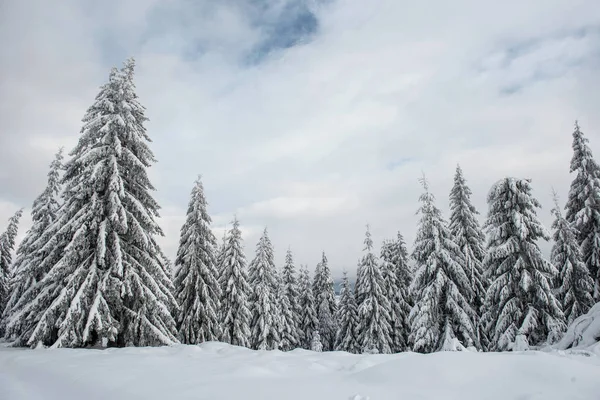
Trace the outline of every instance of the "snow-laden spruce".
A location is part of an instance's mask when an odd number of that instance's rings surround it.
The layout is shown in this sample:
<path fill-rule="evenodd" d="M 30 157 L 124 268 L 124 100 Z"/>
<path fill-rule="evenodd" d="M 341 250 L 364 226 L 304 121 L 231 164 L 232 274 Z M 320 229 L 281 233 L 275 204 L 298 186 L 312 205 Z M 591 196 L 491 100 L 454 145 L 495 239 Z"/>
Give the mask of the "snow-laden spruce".
<path fill-rule="evenodd" d="M 596 302 L 600 300 L 600 168 L 594 159 L 586 138 L 576 122 L 573 134 L 573 141 L 572 145 L 573 151 L 570 168 L 571 173 L 575 172 L 576 176 L 571 184 L 566 207 L 566 219 L 576 229 L 578 242 L 581 248 L 583 260 L 587 267 L 594 282 L 593 296 Z"/>
<path fill-rule="evenodd" d="M 38 268 L 45 257 L 45 253 L 40 251 L 46 243 L 42 240 L 42 235 L 56 219 L 60 205 L 58 198 L 61 190 L 60 181 L 60 176 L 62 168 L 63 151 L 62 147 L 56 154 L 50 165 L 46 187 L 33 203 L 31 215 L 33 224 L 21 242 L 17 250 L 14 266 L 14 275 L 11 282 L 10 293 L 4 312 L 4 322 L 8 322 L 12 314 L 16 316 L 10 326 L 6 331 L 6 336 L 15 339 L 19 337 L 23 331 L 31 328 L 24 319 L 19 317 L 19 312 L 26 304 L 32 300 L 34 293 L 32 289 L 36 282 L 40 281 L 47 272 Z"/>
<path fill-rule="evenodd" d="M 343 271 L 343 276 L 339 303 L 336 316 L 338 329 L 337 333 L 335 351 L 344 351 L 357 354 L 361 351 L 357 336 L 358 318 L 358 311 L 354 294 L 350 285 L 347 275 L 347 271 Z"/>
<path fill-rule="evenodd" d="M 330 351 L 334 349 L 335 345 L 335 339 L 337 330 L 335 318 L 336 312 L 336 308 L 334 284 L 325 253 L 323 251 L 321 263 L 320 261 L 316 267 L 313 285 L 313 293 L 315 300 L 315 304 L 319 326 L 318 328 L 324 351 Z"/>
<path fill-rule="evenodd" d="M 222 292 L 221 305 L 221 316 L 222 334 L 221 341 L 239 346 L 250 347 L 250 317 L 249 298 L 251 291 L 248 281 L 246 266 L 246 258 L 243 249 L 241 232 L 238 219 L 234 217 L 222 255 L 221 263 L 221 273 L 219 281 Z"/>
<path fill-rule="evenodd" d="M 478 348 L 476 328 L 473 323 L 476 314 L 470 303 L 472 292 L 468 275 L 464 268 L 464 258 L 460 249 L 454 240 L 440 211 L 435 204 L 435 199 L 429 188 L 426 178 L 421 178 L 424 192 L 420 197 L 421 205 L 419 211 L 420 219 L 412 256 L 416 262 L 416 272 L 411 287 L 414 298 L 414 305 L 409 316 L 411 331 L 409 338 L 413 351 L 425 353 L 448 349 L 448 344 L 459 342 L 465 347 L 476 343 Z"/>
<path fill-rule="evenodd" d="M 386 297 L 390 302 L 391 349 L 392 353 L 406 351 L 408 348 L 408 337 L 409 333 L 408 318 L 411 308 L 408 294 L 409 282 L 406 260 L 402 252 L 406 250 L 403 247 L 403 242 L 386 240 L 382 243 L 380 261 L 381 259 L 381 273 Z M 400 233 L 398 238 L 401 239 Z"/>
<path fill-rule="evenodd" d="M 582 261 L 581 252 L 577 242 L 576 232 L 572 225 L 568 223 L 562 214 L 556 193 L 554 193 L 554 200 L 555 206 L 551 211 L 555 218 L 552 225 L 554 243 L 551 252 L 551 261 L 558 272 L 556 294 L 563 311 L 567 327 L 579 316 L 586 313 L 594 304 L 592 297 L 593 282 L 586 266 Z"/>
<path fill-rule="evenodd" d="M 216 251 L 216 258 L 215 262 L 217 269 L 218 274 L 219 278 L 222 275 L 223 271 L 222 269 L 224 264 L 223 263 L 224 254 L 227 244 L 227 230 L 225 227 L 223 234 L 223 236 L 221 242 Z"/>
<path fill-rule="evenodd" d="M 485 236 L 476 217 L 479 213 L 471 203 L 472 192 L 467 185 L 461 168 L 457 165 L 453 187 L 450 193 L 449 200 L 451 212 L 449 226 L 450 232 L 463 254 L 463 269 L 466 271 L 471 289 L 470 303 L 476 312 L 474 323 L 477 328 L 479 341 L 487 346 L 487 340 L 479 322 L 482 310 L 483 302 L 488 285 L 483 276 L 483 263 L 485 243 Z"/>
<path fill-rule="evenodd" d="M 300 310 L 299 321 L 299 326 L 300 343 L 303 349 L 311 349 L 314 331 L 318 330 L 319 324 L 315 307 L 315 300 L 313 294 L 311 281 L 307 267 L 305 266 L 304 268 L 300 267 L 299 286 L 300 295 L 299 296 L 299 306 Z"/>
<path fill-rule="evenodd" d="M 65 164 L 63 202 L 58 218 L 48 230 L 53 233 L 41 251 L 48 252 L 40 268 L 49 271 L 37 285 L 37 295 L 26 307 L 23 317 L 37 321 L 31 335 L 24 344 L 35 346 L 41 343 L 58 347 L 76 347 L 95 344 L 123 346 L 147 346 L 177 343 L 175 323 L 170 311 L 176 307 L 172 284 L 164 256 L 154 237 L 163 233 L 156 221 L 159 207 L 151 195 L 153 188 L 146 169 L 156 160 L 147 144 L 151 141 L 144 128 L 145 110 L 138 100 L 133 82 L 134 63 L 132 59 L 126 62 L 122 70 L 112 69 L 107 83 L 102 86 L 94 104 L 87 110 L 79 141 L 70 154 L 72 158 Z"/>
<path fill-rule="evenodd" d="M 278 329 L 280 326 L 280 321 L 279 308 L 277 302 L 278 285 L 274 260 L 274 250 L 268 235 L 266 227 L 257 245 L 255 257 L 250 264 L 249 269 L 249 283 L 252 291 L 250 299 L 251 321 L 250 327 L 251 335 L 251 345 L 253 349 L 260 350 L 270 350 L 279 348 L 281 338 Z"/>
<path fill-rule="evenodd" d="M 278 329 L 280 336 L 280 343 L 279 348 L 284 351 L 292 350 L 299 347 L 298 331 L 297 327 L 295 314 L 288 298 L 285 293 L 285 288 L 282 277 L 278 273 L 277 275 L 278 287 L 277 300 L 279 315 L 278 321 L 279 325 Z"/>
<path fill-rule="evenodd" d="M 364 242 L 365 247 L 364 249 L 365 253 L 362 257 L 359 270 L 360 278 L 359 297 L 361 301 L 358 305 L 358 318 L 357 335 L 360 348 L 362 352 L 387 354 L 391 353 L 391 349 L 392 343 L 390 322 L 391 304 L 387 296 L 383 279 L 377 258 L 373 252 L 373 243 L 368 226 Z"/>
<path fill-rule="evenodd" d="M 553 293 L 551 283 L 558 271 L 543 257 L 537 243 L 540 239 L 549 240 L 549 234 L 538 218 L 535 208 L 541 208 L 540 202 L 532 196 L 532 188 L 528 179 L 504 178 L 493 185 L 488 195 L 489 210 L 485 228 L 488 234 L 488 240 L 484 262 L 485 271 L 491 283 L 486 294 L 482 318 L 490 343 L 490 350 L 504 351 L 512 349 L 518 334 L 523 335 L 529 347 L 544 343 L 547 339 L 551 342 L 557 339 L 564 328 L 563 315 L 560 305 Z"/>
<path fill-rule="evenodd" d="M 294 347 L 290 348 L 300 347 L 300 320 L 299 297 L 299 291 L 292 251 L 288 249 L 285 259 L 285 263 L 280 276 L 281 280 L 281 289 L 282 321 L 285 331 L 289 329 L 291 338 L 287 339 L 282 336 L 282 349 L 284 349 L 292 343 Z"/>
<path fill-rule="evenodd" d="M 321 337 L 318 330 L 315 330 L 312 336 L 311 345 L 310 349 L 315 352 L 322 352 L 323 350 L 323 346 Z"/>
<path fill-rule="evenodd" d="M 210 227 L 212 221 L 207 211 L 207 203 L 200 177 L 198 177 L 192 190 L 185 222 L 181 229 L 179 246 L 175 263 L 176 271 L 174 282 L 175 292 L 180 308 L 177 323 L 179 339 L 184 344 L 196 344 L 207 341 L 217 341 L 221 336 L 219 313 L 221 291 L 218 281 L 218 272 L 216 264 L 216 239 Z"/>
<path fill-rule="evenodd" d="M 16 237 L 18 233 L 18 226 L 23 210 L 20 209 L 9 219 L 7 228 L 0 236 L 0 337 L 4 334 L 4 324 L 2 316 L 10 295 L 11 285 L 11 279 L 13 275 L 12 264 L 12 259 Z"/>

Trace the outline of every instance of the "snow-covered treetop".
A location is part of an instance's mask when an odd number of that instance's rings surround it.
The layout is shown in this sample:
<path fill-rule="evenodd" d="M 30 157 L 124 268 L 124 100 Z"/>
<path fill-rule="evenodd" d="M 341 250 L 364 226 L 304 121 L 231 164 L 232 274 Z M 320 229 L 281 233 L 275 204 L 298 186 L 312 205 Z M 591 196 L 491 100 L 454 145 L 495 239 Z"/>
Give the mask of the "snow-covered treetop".
<path fill-rule="evenodd" d="M 579 126 L 577 120 L 575 123 L 575 129 L 573 133 L 573 142 L 572 146 L 573 150 L 573 155 L 571 161 L 570 172 L 579 171 L 583 173 L 587 172 L 590 173 L 598 173 L 598 166 L 594 160 L 592 152 L 588 145 L 589 141 L 584 135 Z"/>
<path fill-rule="evenodd" d="M 467 185 L 461 168 L 458 164 L 454 180 L 454 185 L 450 193 L 450 204 L 451 214 L 449 227 L 457 243 L 461 248 L 468 243 L 471 246 L 476 258 L 481 259 L 483 255 L 483 245 L 485 237 L 476 218 L 479 213 L 471 203 L 471 197 L 472 193 L 470 189 Z"/>
<path fill-rule="evenodd" d="M 371 252 L 373 248 L 373 243 L 372 236 L 370 232 L 370 227 L 368 224 L 366 227 L 366 232 L 364 242 L 364 246 L 365 246 L 363 250 L 369 252 Z"/>
<path fill-rule="evenodd" d="M 60 175 L 62 170 L 63 150 L 62 146 L 56 154 L 54 159 L 51 163 L 48 175 L 47 185 L 45 189 L 36 199 L 33 204 L 31 215 L 32 217 L 33 226 L 40 232 L 47 228 L 56 218 L 56 213 L 60 206 L 57 199 L 60 192 Z"/>
<path fill-rule="evenodd" d="M 9 218 L 7 229 L 0 236 L 0 266 L 6 271 L 10 271 L 11 266 L 12 262 L 12 253 L 14 249 L 16 237 L 18 233 L 18 225 L 24 209 L 19 209 L 13 216 Z"/>
<path fill-rule="evenodd" d="M 547 229 L 543 226 L 536 213 L 536 208 L 541 208 L 541 205 L 537 199 L 532 196 L 531 180 L 509 177 L 497 181 L 492 187 L 488 195 L 489 212 L 487 221 L 484 227 L 493 234 L 490 240 L 497 240 L 497 236 L 504 237 L 515 235 L 521 240 L 536 240 L 539 238 L 546 240 L 550 240 L 550 235 Z"/>

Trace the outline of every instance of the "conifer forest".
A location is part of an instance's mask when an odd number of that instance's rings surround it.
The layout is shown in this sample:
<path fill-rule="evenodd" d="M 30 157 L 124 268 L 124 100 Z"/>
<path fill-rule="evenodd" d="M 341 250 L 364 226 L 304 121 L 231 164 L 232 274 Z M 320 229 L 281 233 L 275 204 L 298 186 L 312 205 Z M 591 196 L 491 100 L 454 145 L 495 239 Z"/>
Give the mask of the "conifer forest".
<path fill-rule="evenodd" d="M 160 206 L 153 196 L 154 187 L 147 172 L 157 164 L 152 149 L 152 133 L 145 130 L 146 110 L 135 91 L 135 61 L 129 58 L 121 68 L 113 68 L 83 117 L 79 139 L 73 149 L 59 149 L 47 172 L 47 184 L 31 205 L 32 225 L 20 243 L 16 243 L 22 210 L 0 225 L 0 334 L 12 347 L 61 348 L 147 347 L 220 342 L 256 350 L 311 350 L 317 352 L 343 351 L 356 354 L 427 353 L 446 351 L 503 352 L 538 349 L 563 343 L 574 321 L 581 321 L 600 300 L 600 168 L 593 155 L 583 127 L 574 122 L 572 133 L 571 164 L 563 167 L 572 174 L 570 188 L 554 188 L 568 197 L 554 196 L 554 204 L 543 211 L 532 190 L 536 183 L 523 177 L 499 177 L 487 194 L 487 210 L 477 210 L 472 203 L 468 172 L 459 166 L 446 177 L 454 180 L 450 193 L 438 193 L 424 175 L 418 178 L 422 195 L 414 200 L 419 219 L 414 243 L 406 243 L 402 233 L 407 227 L 397 226 L 397 235 L 377 244 L 371 237 L 377 226 L 366 226 L 363 242 L 346 244 L 363 250 L 355 271 L 345 271 L 339 294 L 334 289 L 334 279 L 326 252 L 321 253 L 317 266 L 298 265 L 294 258 L 294 242 L 289 248 L 274 249 L 269 230 L 265 228 L 252 254 L 245 254 L 241 227 L 245 222 L 232 214 L 230 228 L 221 241 L 213 233 L 201 174 L 190 186 L 190 197 L 175 259 L 170 261 L 156 241 L 164 233 L 157 222 Z M 554 221 L 549 228 L 541 224 L 540 213 L 551 212 Z M 285 254 L 285 264 L 276 266 L 274 252 Z M 542 241 L 552 242 L 550 255 L 539 249 Z M 440 204 L 449 204 L 450 215 L 443 215 Z M 575 345 L 582 335 L 577 334 L 564 348 Z"/>

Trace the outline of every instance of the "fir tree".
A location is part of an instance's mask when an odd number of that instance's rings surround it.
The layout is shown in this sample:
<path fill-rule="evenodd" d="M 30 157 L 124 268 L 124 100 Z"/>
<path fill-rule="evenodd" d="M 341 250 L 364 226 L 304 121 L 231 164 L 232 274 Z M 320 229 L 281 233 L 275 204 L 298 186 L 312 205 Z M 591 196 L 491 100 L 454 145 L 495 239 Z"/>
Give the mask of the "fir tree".
<path fill-rule="evenodd" d="M 159 207 L 150 192 L 154 189 L 148 177 L 147 168 L 156 161 L 147 143 L 151 141 L 144 128 L 145 110 L 138 100 L 133 82 L 134 61 L 128 60 L 121 71 L 113 67 L 108 82 L 101 89 L 94 104 L 86 112 L 79 142 L 70 154 L 72 158 L 65 164 L 63 204 L 58 218 L 48 230 L 51 234 L 41 251 L 49 253 L 38 268 L 49 271 L 37 285 L 36 295 L 23 312 L 22 317 L 35 322 L 30 337 L 25 338 L 28 345 L 35 346 L 40 342 L 57 347 L 76 347 L 97 343 L 121 346 L 129 345 L 142 346 L 177 343 L 175 323 L 170 311 L 177 305 L 172 293 L 173 288 L 165 258 L 154 237 L 163 233 L 156 221 Z"/>
<path fill-rule="evenodd" d="M 358 305 L 358 317 L 359 323 L 357 329 L 357 333 L 358 341 L 362 351 L 370 353 L 375 351 L 379 353 L 386 354 L 391 353 L 391 347 L 392 343 L 390 322 L 391 305 L 386 295 L 383 279 L 376 257 L 373 253 L 373 244 L 368 226 L 367 227 L 364 252 L 366 252 L 362 258 L 359 270 L 361 284 L 359 288 L 361 301 Z"/>
<path fill-rule="evenodd" d="M 557 299 L 562 307 L 564 313 L 566 325 L 569 326 L 579 316 L 586 313 L 594 304 L 592 297 L 593 282 L 586 266 L 582 261 L 581 252 L 578 246 L 575 229 L 563 217 L 556 192 L 553 192 L 555 206 L 551 213 L 556 217 L 551 227 L 554 231 L 554 243 L 551 253 L 551 262 L 558 271 L 557 282 Z"/>
<path fill-rule="evenodd" d="M 317 315 L 319 322 L 319 332 L 323 345 L 324 351 L 334 350 L 336 333 L 337 329 L 335 319 L 336 309 L 334 285 L 330 270 L 328 266 L 328 261 L 323 251 L 321 261 L 317 266 L 314 277 L 313 292 L 315 299 Z"/>
<path fill-rule="evenodd" d="M 283 283 L 283 278 L 278 276 L 278 287 L 277 300 L 279 316 L 279 326 L 278 330 L 280 335 L 280 343 L 279 348 L 284 351 L 288 351 L 298 347 L 299 342 L 298 337 L 298 332 L 295 319 L 295 315 L 285 291 L 285 286 Z"/>
<path fill-rule="evenodd" d="M 30 329 L 25 320 L 19 317 L 20 311 L 24 306 L 32 300 L 34 293 L 32 289 L 35 284 L 40 281 L 47 272 L 38 268 L 47 254 L 41 251 L 45 243 L 41 238 L 44 233 L 57 218 L 59 207 L 58 197 L 60 193 L 60 174 L 62 169 L 63 149 L 61 148 L 50 165 L 46 189 L 34 200 L 31 214 L 32 218 L 32 225 L 17 250 L 17 255 L 14 265 L 14 275 L 11 286 L 11 293 L 5 309 L 4 316 L 6 321 L 13 315 L 17 316 L 6 333 L 7 337 L 16 338 L 21 334 L 23 329 Z"/>
<path fill-rule="evenodd" d="M 222 240 L 216 252 L 216 261 L 215 261 L 219 277 L 221 276 L 223 272 L 224 258 L 225 249 L 227 245 L 227 229 L 224 229 Z"/>
<path fill-rule="evenodd" d="M 357 336 L 358 320 L 358 312 L 354 294 L 350 286 L 346 271 L 344 271 L 340 296 L 340 300 L 336 316 L 338 329 L 337 333 L 335 351 L 344 351 L 355 354 L 360 353 L 361 348 L 359 344 Z"/>
<path fill-rule="evenodd" d="M 1 317 L 8 300 L 10 293 L 10 284 L 13 272 L 12 267 L 12 257 L 14 249 L 16 237 L 18 233 L 18 226 L 23 210 L 19 209 L 9 220 L 7 228 L 0 236 L 0 315 Z M 0 336 L 4 334 L 3 329 L 0 332 Z M 4 323 L 0 324 L 0 328 L 4 326 Z"/>
<path fill-rule="evenodd" d="M 595 301 L 600 301 L 600 168 L 594 159 L 586 138 L 576 122 L 573 134 L 573 155 L 570 168 L 571 173 L 576 172 L 576 176 L 571 185 L 566 206 L 566 219 L 576 229 L 578 242 L 581 248 L 583 260 L 587 267 L 594 282 L 593 296 Z"/>
<path fill-rule="evenodd" d="M 311 342 L 311 350 L 315 352 L 321 352 L 323 351 L 323 347 L 321 338 L 318 330 L 314 330 Z"/>
<path fill-rule="evenodd" d="M 401 246 L 399 242 L 388 241 L 384 241 L 381 250 L 381 272 L 385 295 L 390 303 L 390 320 L 391 352 L 398 352 L 405 351 L 408 346 L 408 340 L 409 328 L 407 322 L 411 307 L 408 301 L 408 287 L 401 277 L 408 274 L 406 270 L 400 271 L 397 270 L 406 268 L 406 265 L 401 263 L 399 265 L 394 262 L 402 258 L 396 256 Z"/>
<path fill-rule="evenodd" d="M 202 183 L 199 176 L 192 190 L 187 212 L 186 220 L 181 229 L 179 249 L 175 263 L 177 271 L 174 280 L 175 292 L 180 308 L 180 313 L 177 321 L 179 336 L 182 343 L 189 344 L 196 344 L 207 341 L 217 341 L 221 336 L 219 317 L 221 290 L 219 286 L 215 252 L 216 246 L 216 239 L 210 228 L 211 219 L 207 212 L 207 204 Z"/>
<path fill-rule="evenodd" d="M 412 272 L 408 262 L 409 257 L 404 238 L 402 234 L 398 231 L 396 240 L 391 245 L 391 250 L 392 256 L 391 261 L 394 265 L 398 284 L 403 297 L 403 302 L 410 307 L 411 303 L 410 285 L 412 281 Z"/>
<path fill-rule="evenodd" d="M 277 349 L 280 344 L 280 335 L 278 329 L 280 326 L 277 301 L 277 279 L 274 258 L 273 248 L 266 229 L 265 229 L 257 245 L 256 255 L 249 267 L 249 283 L 252 289 L 250 301 L 251 311 L 251 344 L 254 349 L 259 350 L 268 350 Z"/>
<path fill-rule="evenodd" d="M 287 324 L 291 327 L 294 346 L 300 346 L 300 313 L 301 311 L 299 305 L 299 291 L 292 251 L 289 248 L 286 254 L 285 263 L 281 274 L 282 294 L 288 304 L 290 316 L 286 318 Z M 283 310 L 283 314 L 285 314 L 286 310 Z"/>
<path fill-rule="evenodd" d="M 308 269 L 301 266 L 299 283 L 300 291 L 299 303 L 300 311 L 300 340 L 301 346 L 306 349 L 311 349 L 312 340 L 314 332 L 319 328 L 319 322 L 315 308 L 315 301 L 313 296 L 311 282 Z"/>
<path fill-rule="evenodd" d="M 473 324 L 475 312 L 468 301 L 473 297 L 468 275 L 463 267 L 464 261 L 461 250 L 455 242 L 439 210 L 435 205 L 435 198 L 430 192 L 426 178 L 421 178 L 424 192 L 420 197 L 421 206 L 418 212 L 421 216 L 412 256 L 416 262 L 417 269 L 411 288 L 415 302 L 409 316 L 411 331 L 409 338 L 414 351 L 427 353 L 444 349 L 446 344 L 455 339 L 464 346 L 468 343 L 477 343 L 476 329 Z"/>
<path fill-rule="evenodd" d="M 536 241 L 541 239 L 548 240 L 550 236 L 536 215 L 536 209 L 542 206 L 532 195 L 530 181 L 525 179 L 505 178 L 494 184 L 488 195 L 489 212 L 485 227 L 489 236 L 484 263 L 491 284 L 486 294 L 482 319 L 487 329 L 491 350 L 508 350 L 512 348 L 518 334 L 522 334 L 529 345 L 537 345 L 547 340 L 554 341 L 563 329 L 563 316 L 560 305 L 552 292 L 550 283 L 557 271 L 542 255 Z"/>
<path fill-rule="evenodd" d="M 479 213 L 472 204 L 470 200 L 472 193 L 466 182 L 461 167 L 457 166 L 454 181 L 454 185 L 450 193 L 450 208 L 451 212 L 449 229 L 452 236 L 462 252 L 464 261 L 463 268 L 467 274 L 471 290 L 470 304 L 476 312 L 474 324 L 477 328 L 479 342 L 488 343 L 479 322 L 486 291 L 488 285 L 483 276 L 483 264 L 485 240 L 485 236 L 476 217 Z"/>
<path fill-rule="evenodd" d="M 246 347 L 250 347 L 250 321 L 251 315 L 248 301 L 251 291 L 248 281 L 246 267 L 246 259 L 243 250 L 241 233 L 238 220 L 234 218 L 232 227 L 229 233 L 223 253 L 220 280 L 220 286 L 222 289 L 222 299 L 221 303 L 222 317 L 222 341 L 234 345 Z"/>

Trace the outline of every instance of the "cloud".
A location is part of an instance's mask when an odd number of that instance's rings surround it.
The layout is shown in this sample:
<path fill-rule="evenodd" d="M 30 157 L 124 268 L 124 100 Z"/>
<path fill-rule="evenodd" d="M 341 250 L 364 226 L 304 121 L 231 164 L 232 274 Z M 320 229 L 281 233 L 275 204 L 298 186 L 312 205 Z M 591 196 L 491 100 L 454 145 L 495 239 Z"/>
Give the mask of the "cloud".
<path fill-rule="evenodd" d="M 201 172 L 218 239 L 236 213 L 242 224 L 248 257 L 253 257 L 254 246 L 264 226 L 268 226 L 280 265 L 288 245 L 296 252 L 297 262 L 314 266 L 325 249 L 334 271 L 353 270 L 362 252 L 365 226 L 368 222 L 377 243 L 401 230 L 412 245 L 417 222 L 418 177 L 425 171 L 440 208 L 448 215 L 447 198 L 456 164 L 461 163 L 483 221 L 487 208 L 485 200 L 490 185 L 504 176 L 532 177 L 534 190 L 544 207 L 539 216 L 550 226 L 550 186 L 554 186 L 565 200 L 568 189 L 571 134 L 574 119 L 579 119 L 595 153 L 600 157 L 600 53 L 600 6 L 592 0 L 546 0 L 491 2 L 467 0 L 418 3 L 393 0 L 373 0 L 368 7 L 354 0 L 308 2 L 232 0 L 219 2 L 176 0 L 88 2 L 65 1 L 58 5 L 32 1 L 3 3 L 0 32 L 12 45 L 3 49 L 0 79 L 0 201 L 28 205 L 43 187 L 48 162 L 59 145 L 72 146 L 79 134 L 80 120 L 112 66 L 131 54 L 137 56 L 137 89 L 150 119 L 147 126 L 158 162 L 150 171 L 158 190 L 155 196 L 163 207 L 161 223 L 167 236 L 161 240 L 167 254 L 174 257 L 192 183 Z M 10 216 L 2 208 L 0 222 Z"/>

